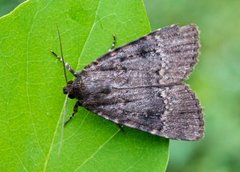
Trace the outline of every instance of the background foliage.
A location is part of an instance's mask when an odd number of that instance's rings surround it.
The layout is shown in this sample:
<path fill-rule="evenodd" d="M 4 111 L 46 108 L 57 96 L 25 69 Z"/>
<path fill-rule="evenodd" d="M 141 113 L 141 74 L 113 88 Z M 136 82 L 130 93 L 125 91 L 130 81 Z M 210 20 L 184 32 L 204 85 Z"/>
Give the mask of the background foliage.
<path fill-rule="evenodd" d="M 25 0 L 0 0 L 0 16 L 4 15 L 5 14 L 6 14 L 12 10 L 19 4 Z"/>
<path fill-rule="evenodd" d="M 240 127 L 240 67 L 240 22 L 239 18 L 240 14 L 240 1 L 236 0 L 226 1 L 228 0 L 198 0 L 194 1 L 190 0 L 146 0 L 145 2 L 153 30 L 154 29 L 175 23 L 182 24 L 194 23 L 198 24 L 201 31 L 201 41 L 202 45 L 201 52 L 200 61 L 189 81 L 192 88 L 197 92 L 205 111 L 206 129 L 206 134 L 204 139 L 199 142 L 185 142 L 171 141 L 170 148 L 170 162 L 167 172 L 210 172 L 228 172 L 239 171 L 240 167 L 240 139 L 239 135 Z M 5 7 L 1 3 L 0 14 L 3 14 L 3 9 L 7 11 Z"/>
<path fill-rule="evenodd" d="M 185 142 L 171 141 L 170 146 L 170 158 L 168 172 L 238 172 L 240 168 L 240 139 L 239 135 L 240 127 L 240 18 L 240 1 L 236 0 L 229 1 L 225 0 L 155 0 L 149 1 L 145 1 L 151 24 L 153 29 L 174 23 L 177 23 L 182 25 L 190 23 L 197 23 L 201 32 L 201 53 L 199 63 L 190 78 L 189 82 L 191 86 L 197 93 L 204 108 L 206 125 L 206 131 L 205 138 L 199 142 Z"/>

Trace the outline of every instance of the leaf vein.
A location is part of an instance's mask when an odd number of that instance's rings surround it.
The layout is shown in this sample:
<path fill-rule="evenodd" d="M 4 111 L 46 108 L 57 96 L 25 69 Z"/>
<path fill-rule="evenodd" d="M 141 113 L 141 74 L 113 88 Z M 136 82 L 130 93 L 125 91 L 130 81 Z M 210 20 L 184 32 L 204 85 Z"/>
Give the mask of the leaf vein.
<path fill-rule="evenodd" d="M 92 159 L 93 159 L 98 152 L 103 149 L 106 144 L 107 146 L 107 142 L 108 143 L 119 133 L 120 129 L 119 129 L 110 137 L 108 138 L 110 139 L 108 139 L 101 145 L 99 147 L 93 154 L 82 163 L 79 167 L 74 170 L 74 171 L 78 171 L 79 170 Z"/>

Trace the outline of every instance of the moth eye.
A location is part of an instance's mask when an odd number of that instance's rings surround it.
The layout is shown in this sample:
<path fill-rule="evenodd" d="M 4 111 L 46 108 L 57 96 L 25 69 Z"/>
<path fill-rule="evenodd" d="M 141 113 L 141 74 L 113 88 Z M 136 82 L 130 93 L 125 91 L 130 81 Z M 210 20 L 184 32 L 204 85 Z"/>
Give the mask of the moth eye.
<path fill-rule="evenodd" d="M 70 94 L 67 96 L 71 99 L 74 99 L 76 97 L 72 94 Z"/>
<path fill-rule="evenodd" d="M 65 86 L 63 89 L 63 93 L 66 94 L 68 93 L 67 88 Z"/>

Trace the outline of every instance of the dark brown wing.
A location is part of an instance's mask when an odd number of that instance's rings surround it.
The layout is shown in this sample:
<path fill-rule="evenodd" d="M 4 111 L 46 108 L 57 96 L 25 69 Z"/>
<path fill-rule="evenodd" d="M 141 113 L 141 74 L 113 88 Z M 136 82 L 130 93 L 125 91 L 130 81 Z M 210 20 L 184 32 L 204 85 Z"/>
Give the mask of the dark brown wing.
<path fill-rule="evenodd" d="M 199 45 L 198 31 L 195 25 L 191 25 L 180 27 L 175 25 L 152 32 L 148 35 L 115 50 L 105 55 L 90 65 L 80 74 L 83 97 L 82 105 L 101 116 L 114 122 L 145 131 L 150 133 L 169 138 L 187 140 L 196 140 L 202 137 L 203 133 L 203 117 L 201 108 L 197 99 L 192 91 L 185 85 L 181 83 L 189 75 L 197 61 Z"/>
<path fill-rule="evenodd" d="M 103 117 L 116 123 L 125 125 L 126 126 L 139 129 L 150 133 L 172 139 L 189 140 L 197 140 L 203 136 L 203 119 L 202 110 L 197 99 L 191 90 L 186 85 L 180 84 L 181 85 L 167 86 L 162 88 L 158 87 L 149 87 L 126 89 L 112 89 L 111 93 L 92 95 L 85 100 L 83 106 Z"/>
<path fill-rule="evenodd" d="M 193 69 L 193 66 L 197 63 L 198 59 L 197 59 L 199 47 L 199 36 L 197 27 L 194 25 L 189 25 L 181 27 L 176 25 L 164 28 L 151 33 L 148 35 L 115 50 L 103 56 L 96 61 L 85 68 L 89 76 L 96 75 L 96 72 L 104 77 L 104 75 L 112 75 L 113 79 L 117 77 L 123 73 L 127 74 L 124 76 L 130 75 L 135 77 L 128 78 L 131 81 L 124 86 L 135 86 L 135 83 L 151 85 L 165 85 L 182 82 L 188 76 Z M 141 80 L 144 78 L 146 81 Z M 139 80 L 143 81 L 139 82 Z"/>

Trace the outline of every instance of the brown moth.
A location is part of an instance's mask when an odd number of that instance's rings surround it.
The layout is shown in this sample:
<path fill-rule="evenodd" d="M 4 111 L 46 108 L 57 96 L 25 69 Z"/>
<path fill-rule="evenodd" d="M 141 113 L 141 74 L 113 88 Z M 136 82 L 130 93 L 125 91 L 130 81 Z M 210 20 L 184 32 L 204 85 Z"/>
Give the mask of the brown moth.
<path fill-rule="evenodd" d="M 204 123 L 202 109 L 197 98 L 191 89 L 184 82 L 192 71 L 194 66 L 198 62 L 199 46 L 200 48 L 198 26 L 193 25 L 182 26 L 174 25 L 157 30 L 130 43 L 110 51 L 87 66 L 81 72 L 77 73 L 71 68 L 69 64 L 65 63 L 63 58 L 58 56 L 52 52 L 76 78 L 74 81 L 68 81 L 66 87 L 64 87 L 64 94 L 67 94 L 70 99 L 77 99 L 71 119 L 77 111 L 78 106 L 84 107 L 102 117 L 120 125 L 131 127 L 156 135 L 167 138 L 181 140 L 197 140 L 203 137 L 204 131 Z"/>

